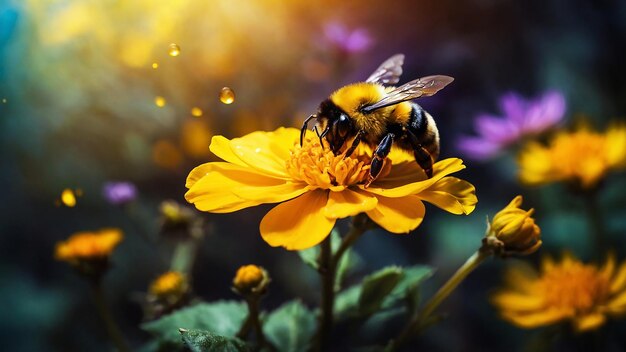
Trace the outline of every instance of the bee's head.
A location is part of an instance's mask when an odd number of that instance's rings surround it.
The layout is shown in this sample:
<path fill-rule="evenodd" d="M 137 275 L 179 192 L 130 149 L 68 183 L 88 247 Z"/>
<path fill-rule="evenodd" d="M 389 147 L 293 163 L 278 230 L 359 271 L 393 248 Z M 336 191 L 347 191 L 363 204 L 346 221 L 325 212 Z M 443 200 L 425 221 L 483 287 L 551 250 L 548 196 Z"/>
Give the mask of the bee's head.
<path fill-rule="evenodd" d="M 322 130 L 321 137 L 325 137 L 331 149 L 335 155 L 339 153 L 340 150 L 346 141 L 347 140 L 355 135 L 354 125 L 350 117 L 333 103 L 331 100 L 326 100 L 321 103 L 317 115 L 317 121 L 319 126 Z"/>

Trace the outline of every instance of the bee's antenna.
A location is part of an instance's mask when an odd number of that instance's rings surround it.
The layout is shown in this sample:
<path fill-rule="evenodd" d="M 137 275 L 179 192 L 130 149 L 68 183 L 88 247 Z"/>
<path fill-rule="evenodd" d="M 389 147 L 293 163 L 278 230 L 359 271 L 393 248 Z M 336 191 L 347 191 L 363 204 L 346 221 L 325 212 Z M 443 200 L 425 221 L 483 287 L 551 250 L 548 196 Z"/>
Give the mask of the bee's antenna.
<path fill-rule="evenodd" d="M 307 118 L 306 118 L 301 129 L 300 140 L 300 144 L 302 147 L 303 143 L 304 136 L 308 127 L 308 123 L 311 119 L 316 118 L 316 115 L 311 115 Z"/>

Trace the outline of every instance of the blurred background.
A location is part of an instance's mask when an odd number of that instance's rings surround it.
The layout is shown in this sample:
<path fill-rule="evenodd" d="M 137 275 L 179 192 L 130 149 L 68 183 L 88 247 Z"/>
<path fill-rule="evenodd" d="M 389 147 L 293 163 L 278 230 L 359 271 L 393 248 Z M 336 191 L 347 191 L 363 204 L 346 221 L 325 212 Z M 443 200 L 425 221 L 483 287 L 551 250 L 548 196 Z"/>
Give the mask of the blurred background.
<path fill-rule="evenodd" d="M 504 207 L 517 193 L 526 196 L 525 206 L 536 208 L 545 246 L 528 260 L 537 261 L 543 253 L 559 254 L 566 247 L 582 258 L 589 259 L 587 228 L 580 201 L 558 185 L 530 189 L 519 186 L 514 153 L 486 162 L 474 162 L 454 148 L 457 137 L 473 133 L 473 117 L 482 112 L 499 113 L 498 98 L 511 90 L 532 98 L 551 88 L 563 92 L 567 102 L 565 126 L 584 115 L 602 131 L 609 121 L 626 117 L 626 1 L 458 1 L 288 1 L 268 0 L 224 1 L 176 0 L 172 1 L 0 0 L 0 214 L 0 335 L 7 351 L 107 351 L 111 348 L 89 299 L 87 285 L 65 265 L 53 259 L 54 244 L 77 231 L 119 226 L 126 238 L 114 254 L 112 270 L 106 276 L 109 301 L 131 344 L 139 348 L 150 337 L 137 327 L 143 319 L 139 300 L 151 281 L 168 268 L 173 245 L 159 235 L 159 204 L 168 198 L 184 204 L 185 178 L 193 167 L 216 158 L 207 150 L 213 134 L 232 138 L 257 130 L 272 130 L 282 126 L 298 127 L 335 88 L 365 78 L 385 59 L 398 52 L 406 55 L 402 82 L 433 74 L 453 75 L 455 82 L 435 97 L 419 101 L 439 122 L 443 157 L 464 157 L 468 168 L 458 175 L 476 185 L 479 202 L 476 211 L 468 217 L 455 216 L 428 205 L 425 223 L 408 236 L 396 236 L 379 231 L 368 232 L 356 246 L 362 261 L 355 277 L 386 265 L 431 264 L 439 269 L 425 289 L 433 291 L 479 246 L 487 216 Z M 297 253 L 267 246 L 258 233 L 258 223 L 270 206 L 261 206 L 229 214 L 202 214 L 208 229 L 193 268 L 194 293 L 206 300 L 236 299 L 229 286 L 238 266 L 253 263 L 266 267 L 274 279 L 264 306 L 271 310 L 287 299 L 300 296 L 309 307 L 316 304 L 317 273 L 300 263 Z M 488 294 L 500 285 L 505 262 L 493 260 L 475 272 L 442 308 L 451 314 L 445 322 L 430 331 L 419 342 L 425 351 L 522 350 L 533 331 L 522 331 L 499 319 L 496 311 L 488 302 Z M 599 199 L 618 258 L 624 258 L 626 219 L 626 183 L 618 173 L 608 179 Z M 137 198 L 124 205 L 113 204 L 102 194 L 105 183 L 126 180 L 136 185 Z M 79 194 L 75 207 L 64 206 L 59 197 L 66 187 Z M 236 96 L 230 105 L 219 100 L 222 87 L 230 87 Z M 608 331 L 625 332 L 624 324 L 610 324 Z M 181 48 L 177 56 L 170 55 L 172 42 Z M 621 349 L 618 338 L 609 345 Z"/>

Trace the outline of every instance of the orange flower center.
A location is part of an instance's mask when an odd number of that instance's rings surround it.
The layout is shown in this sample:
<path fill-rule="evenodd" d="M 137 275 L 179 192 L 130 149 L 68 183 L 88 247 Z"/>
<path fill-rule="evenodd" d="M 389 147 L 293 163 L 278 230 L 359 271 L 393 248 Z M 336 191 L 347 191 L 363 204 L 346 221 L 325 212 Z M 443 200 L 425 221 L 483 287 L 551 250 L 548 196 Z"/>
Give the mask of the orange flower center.
<path fill-rule="evenodd" d="M 307 140 L 302 147 L 297 144 L 291 151 L 291 155 L 286 164 L 287 171 L 294 179 L 303 181 L 316 188 L 339 190 L 343 189 L 349 186 L 358 184 L 366 180 L 369 170 L 369 158 L 357 155 L 357 150 L 352 156 L 345 158 L 344 154 L 334 155 L 328 147 L 323 148 L 318 141 Z"/>
<path fill-rule="evenodd" d="M 570 310 L 577 312 L 585 312 L 590 310 L 605 302 L 608 297 L 609 289 L 609 281 L 602 275 L 601 275 L 596 267 L 591 265 L 585 265 L 580 262 L 575 261 L 573 262 L 565 262 L 561 265 L 553 268 L 544 274 L 538 284 L 545 300 L 548 306 Z"/>

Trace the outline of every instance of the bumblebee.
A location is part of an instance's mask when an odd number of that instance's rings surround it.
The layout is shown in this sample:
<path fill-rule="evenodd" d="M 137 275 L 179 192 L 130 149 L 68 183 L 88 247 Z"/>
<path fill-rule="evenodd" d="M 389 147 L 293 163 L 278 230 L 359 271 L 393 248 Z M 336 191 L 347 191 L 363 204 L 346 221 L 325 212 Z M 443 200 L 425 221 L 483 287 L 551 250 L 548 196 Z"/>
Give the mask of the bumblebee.
<path fill-rule="evenodd" d="M 397 87 L 392 86 L 399 82 L 405 55 L 397 54 L 384 61 L 364 82 L 351 84 L 338 89 L 319 105 L 317 113 L 305 119 L 301 131 L 300 142 L 301 146 L 310 121 L 316 118 L 316 124 L 313 129 L 324 147 L 323 138 L 336 156 L 345 149 L 345 157 L 350 156 L 360 143 L 365 143 L 374 149 L 368 177 L 365 186 L 369 186 L 377 177 L 383 168 L 384 162 L 393 145 L 402 149 L 413 153 L 416 161 L 428 177 L 432 177 L 433 165 L 439 154 L 439 133 L 433 117 L 412 100 L 420 97 L 433 95 L 453 81 L 452 77 L 440 75 L 430 76 L 416 79 Z"/>

